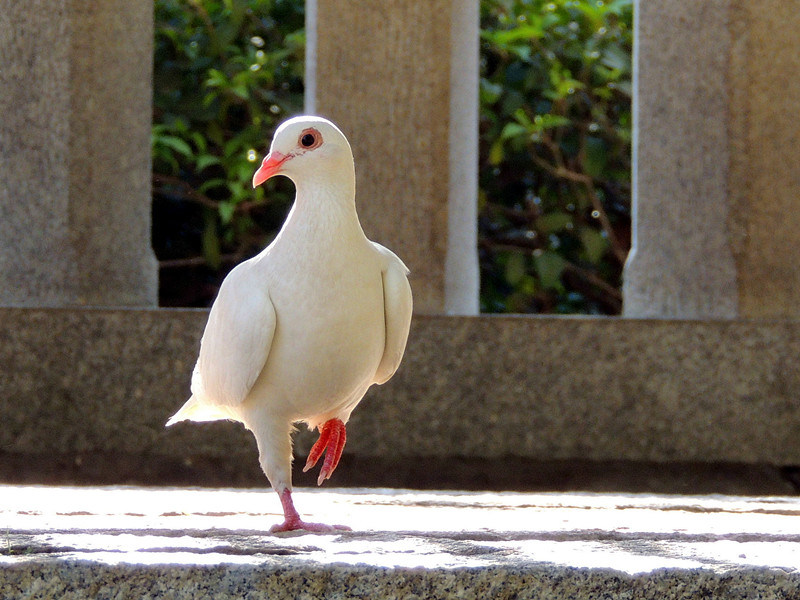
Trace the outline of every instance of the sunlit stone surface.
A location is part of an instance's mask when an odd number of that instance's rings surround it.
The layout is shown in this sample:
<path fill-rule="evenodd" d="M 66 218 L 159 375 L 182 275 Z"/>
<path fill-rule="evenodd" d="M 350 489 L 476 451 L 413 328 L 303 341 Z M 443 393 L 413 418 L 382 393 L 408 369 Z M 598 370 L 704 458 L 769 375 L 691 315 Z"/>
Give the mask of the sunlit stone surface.
<path fill-rule="evenodd" d="M 266 490 L 0 487 L 0 524 L 4 529 L 0 557 L 0 592 L 3 597 L 31 589 L 67 594 L 123 582 L 130 593 L 165 587 L 168 597 L 191 597 L 200 581 L 225 589 L 269 590 L 289 587 L 297 594 L 310 587 L 324 595 L 371 588 L 376 597 L 391 597 L 387 590 L 405 589 L 407 594 L 433 593 L 443 585 L 468 590 L 512 590 L 523 594 L 546 591 L 588 597 L 592 589 L 691 590 L 708 590 L 736 594 L 800 591 L 800 499 L 784 497 L 762 498 L 578 494 L 454 493 L 367 489 L 296 490 L 297 506 L 307 519 L 352 525 L 354 531 L 331 534 L 268 534 L 269 526 L 281 519 L 277 496 Z"/>

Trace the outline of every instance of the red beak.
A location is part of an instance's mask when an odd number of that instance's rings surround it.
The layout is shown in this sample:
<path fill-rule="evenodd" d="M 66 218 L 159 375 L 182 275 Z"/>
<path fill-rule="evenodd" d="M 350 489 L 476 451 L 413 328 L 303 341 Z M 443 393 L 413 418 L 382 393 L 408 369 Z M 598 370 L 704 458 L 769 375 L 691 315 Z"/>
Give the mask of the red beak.
<path fill-rule="evenodd" d="M 255 173 L 253 179 L 253 187 L 256 187 L 271 177 L 279 173 L 281 165 L 290 157 L 274 150 L 266 156 L 258 170 Z"/>

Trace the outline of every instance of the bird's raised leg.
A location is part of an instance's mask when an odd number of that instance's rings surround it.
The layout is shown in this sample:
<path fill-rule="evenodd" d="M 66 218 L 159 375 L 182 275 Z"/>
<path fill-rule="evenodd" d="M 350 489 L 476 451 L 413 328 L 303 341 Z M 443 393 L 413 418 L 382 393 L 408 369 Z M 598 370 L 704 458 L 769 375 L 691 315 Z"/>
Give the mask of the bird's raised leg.
<path fill-rule="evenodd" d="M 303 521 L 294 506 L 290 489 L 286 488 L 279 495 L 283 509 L 284 515 L 284 522 L 271 527 L 270 532 L 273 533 L 300 530 L 315 532 L 351 531 L 349 527 L 341 525 L 330 525 L 319 523 L 311 523 Z"/>
<path fill-rule="evenodd" d="M 248 417 L 249 426 L 252 430 L 257 441 L 261 466 L 274 489 L 278 493 L 283 509 L 284 521 L 271 527 L 270 532 L 281 532 L 297 530 L 304 530 L 314 532 L 330 532 L 340 530 L 349 530 L 349 527 L 304 522 L 293 504 L 291 488 L 291 443 L 289 420 L 276 419 L 265 411 L 253 411 Z"/>
<path fill-rule="evenodd" d="M 319 429 L 320 433 L 319 438 L 310 450 L 306 464 L 303 469 L 304 473 L 316 464 L 324 451 L 326 455 L 318 479 L 318 485 L 322 484 L 325 479 L 329 479 L 339 463 L 346 441 L 346 431 L 345 424 L 339 419 L 332 419 L 325 422 Z"/>

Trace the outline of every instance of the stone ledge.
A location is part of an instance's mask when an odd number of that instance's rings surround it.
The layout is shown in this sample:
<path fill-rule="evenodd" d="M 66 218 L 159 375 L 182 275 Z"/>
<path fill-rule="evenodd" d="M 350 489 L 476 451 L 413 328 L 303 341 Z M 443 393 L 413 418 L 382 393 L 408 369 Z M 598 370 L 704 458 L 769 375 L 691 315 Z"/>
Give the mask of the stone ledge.
<path fill-rule="evenodd" d="M 346 455 L 364 457 L 466 457 L 494 459 L 510 456 L 539 460 L 702 462 L 785 465 L 800 464 L 800 422 L 795 403 L 800 394 L 800 321 L 661 321 L 575 317 L 416 317 L 413 323 L 406 358 L 397 375 L 387 385 L 373 387 L 351 420 Z M 1 308 L 0 313 L 0 423 L 0 451 L 8 454 L 65 456 L 113 453 L 186 458 L 206 457 L 251 470 L 255 457 L 253 440 L 241 427 L 223 423 L 162 428 L 166 419 L 184 400 L 207 312 L 195 310 L 29 309 Z M 311 438 L 299 435 L 298 452 L 304 454 Z"/>
<path fill-rule="evenodd" d="M 296 490 L 297 506 L 311 519 L 350 524 L 354 532 L 320 535 L 301 533 L 270 535 L 267 528 L 279 519 L 277 496 L 266 490 L 28 487 L 0 486 L 2 522 L 6 530 L 0 554 L 0 596 L 19 598 L 151 597 L 166 598 L 257 598 L 276 591 L 283 597 L 310 598 L 538 598 L 591 598 L 602 592 L 606 598 L 788 598 L 800 595 L 800 500 L 780 497 L 668 496 L 589 494 L 453 493 L 374 489 Z"/>

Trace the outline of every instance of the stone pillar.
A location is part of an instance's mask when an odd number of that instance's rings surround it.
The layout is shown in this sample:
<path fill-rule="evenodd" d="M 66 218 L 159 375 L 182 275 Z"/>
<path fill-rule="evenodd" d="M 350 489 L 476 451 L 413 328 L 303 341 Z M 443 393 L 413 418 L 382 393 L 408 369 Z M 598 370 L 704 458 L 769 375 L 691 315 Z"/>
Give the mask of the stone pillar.
<path fill-rule="evenodd" d="M 477 215 L 478 34 L 478 2 L 458 0 L 394 0 L 383 2 L 355 3 L 348 0 L 308 0 L 306 97 L 307 111 L 335 120 L 351 141 L 356 159 L 358 209 L 366 235 L 396 251 L 410 267 L 417 313 L 476 314 L 478 310 Z"/>
<path fill-rule="evenodd" d="M 700 2 L 638 0 L 636 7 L 636 38 L 634 114 L 634 241 L 625 273 L 624 315 L 634 317 L 716 318 L 787 318 L 800 316 L 800 268 L 796 265 L 800 246 L 800 213 L 797 209 L 800 196 L 800 119 L 796 118 L 800 100 L 800 56 L 796 51 L 800 18 L 795 6 L 778 0 L 709 0 Z"/>
<path fill-rule="evenodd" d="M 0 209 L 0 305 L 37 306 L 90 305 L 157 305 L 157 266 L 150 244 L 150 146 L 153 3 L 116 0 L 73 2 L 65 0 L 0 0 Z"/>

